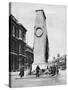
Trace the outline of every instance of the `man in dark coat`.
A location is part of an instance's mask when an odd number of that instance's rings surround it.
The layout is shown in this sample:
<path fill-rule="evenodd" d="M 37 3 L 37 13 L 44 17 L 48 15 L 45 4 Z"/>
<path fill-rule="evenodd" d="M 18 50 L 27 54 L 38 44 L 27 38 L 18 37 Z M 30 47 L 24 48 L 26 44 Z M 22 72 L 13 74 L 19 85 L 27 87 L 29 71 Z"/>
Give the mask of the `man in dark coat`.
<path fill-rule="evenodd" d="M 53 69 L 53 73 L 52 76 L 56 75 L 56 66 L 55 65 L 51 68 Z"/>
<path fill-rule="evenodd" d="M 21 78 L 24 76 L 24 67 L 21 67 L 20 72 L 19 74 Z"/>
<path fill-rule="evenodd" d="M 40 68 L 37 64 L 36 71 L 36 77 L 39 77 L 39 74 Z"/>
<path fill-rule="evenodd" d="M 56 72 L 58 76 L 59 70 L 58 65 L 56 65 Z"/>

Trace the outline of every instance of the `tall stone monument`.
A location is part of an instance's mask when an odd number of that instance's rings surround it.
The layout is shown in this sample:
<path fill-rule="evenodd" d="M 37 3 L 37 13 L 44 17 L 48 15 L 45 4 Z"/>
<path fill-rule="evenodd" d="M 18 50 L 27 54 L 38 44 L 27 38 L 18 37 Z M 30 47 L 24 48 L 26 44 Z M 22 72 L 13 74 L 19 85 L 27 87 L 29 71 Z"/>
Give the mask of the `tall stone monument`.
<path fill-rule="evenodd" d="M 45 14 L 43 10 L 36 10 L 36 19 L 35 19 L 35 27 L 34 27 L 34 61 L 32 65 L 32 70 L 35 70 L 37 66 L 37 64 L 41 69 L 45 69 L 46 67 L 47 60 L 46 60 L 46 51 L 48 47 L 47 43 L 48 44 L 47 29 L 46 29 L 46 17 Z M 47 52 L 49 52 L 47 51 Z M 47 58 L 47 59 L 49 59 Z M 48 56 L 47 56 L 48 57 Z"/>

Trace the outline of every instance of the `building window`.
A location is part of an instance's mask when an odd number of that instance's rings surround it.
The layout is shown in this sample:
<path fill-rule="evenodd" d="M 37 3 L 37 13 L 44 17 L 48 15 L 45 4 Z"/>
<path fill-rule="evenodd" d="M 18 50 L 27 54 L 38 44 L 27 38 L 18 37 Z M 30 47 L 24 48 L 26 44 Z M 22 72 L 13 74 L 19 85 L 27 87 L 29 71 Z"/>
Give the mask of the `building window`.
<path fill-rule="evenodd" d="M 22 39 L 25 43 L 25 34 L 26 33 L 22 32 Z"/>
<path fill-rule="evenodd" d="M 24 40 L 24 34 L 22 32 L 22 40 Z"/>
<path fill-rule="evenodd" d="M 12 35 L 15 36 L 15 28 L 13 24 L 13 26 Z"/>
<path fill-rule="evenodd" d="M 19 54 L 23 53 L 22 52 L 21 44 L 19 44 Z"/>
<path fill-rule="evenodd" d="M 18 38 L 19 35 L 18 34 L 19 32 L 16 26 L 16 37 Z"/>
<path fill-rule="evenodd" d="M 19 30 L 19 39 L 22 39 L 22 32 L 23 31 Z"/>

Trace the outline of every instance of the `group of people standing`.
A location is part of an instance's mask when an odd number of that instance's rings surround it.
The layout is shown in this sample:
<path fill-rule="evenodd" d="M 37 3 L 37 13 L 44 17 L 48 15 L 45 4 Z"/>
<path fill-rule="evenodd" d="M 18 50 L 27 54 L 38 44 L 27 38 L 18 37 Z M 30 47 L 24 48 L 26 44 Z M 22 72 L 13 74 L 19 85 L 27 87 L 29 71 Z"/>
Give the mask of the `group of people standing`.
<path fill-rule="evenodd" d="M 48 67 L 48 65 L 46 69 L 48 70 L 48 74 L 52 76 L 53 76 L 59 73 L 59 69 L 57 65 L 53 65 L 53 66 Z M 37 64 L 36 71 L 36 77 L 39 77 L 40 75 L 40 70 L 41 70 L 39 66 Z M 19 76 L 22 78 L 24 75 L 24 68 L 23 66 L 20 70 Z M 46 70 L 45 71 L 46 73 Z"/>
<path fill-rule="evenodd" d="M 50 66 L 49 71 L 50 73 L 49 74 L 53 76 L 57 74 L 58 76 L 59 70 L 59 69 L 57 65 L 52 65 L 54 66 Z"/>
<path fill-rule="evenodd" d="M 45 71 L 45 75 L 46 73 L 47 70 L 48 72 L 48 74 L 52 76 L 57 75 L 59 74 L 59 70 L 58 65 L 55 65 L 48 67 L 48 65 Z M 40 67 L 38 65 L 36 68 L 36 77 L 39 77 L 40 75 Z"/>
<path fill-rule="evenodd" d="M 24 67 L 21 67 L 19 75 L 21 78 L 24 76 Z M 40 68 L 38 65 L 36 68 L 36 77 L 39 77 L 40 73 L 39 74 Z"/>

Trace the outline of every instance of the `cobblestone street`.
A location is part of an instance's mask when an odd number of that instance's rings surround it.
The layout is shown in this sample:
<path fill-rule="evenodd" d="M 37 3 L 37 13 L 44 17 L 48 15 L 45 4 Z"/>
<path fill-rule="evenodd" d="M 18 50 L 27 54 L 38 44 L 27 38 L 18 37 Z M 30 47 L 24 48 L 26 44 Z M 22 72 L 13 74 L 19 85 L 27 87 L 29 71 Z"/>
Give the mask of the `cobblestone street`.
<path fill-rule="evenodd" d="M 55 85 L 61 85 L 66 84 L 66 71 L 61 71 L 60 70 L 59 75 L 55 76 L 51 77 L 53 76 L 45 76 L 43 75 L 42 77 L 42 74 L 39 78 L 35 78 L 37 77 L 30 75 L 32 76 L 29 76 L 22 78 L 19 77 L 18 74 L 14 75 L 11 76 L 11 83 L 12 81 L 11 86 L 14 87 L 27 87 L 38 86 L 42 86 Z"/>

